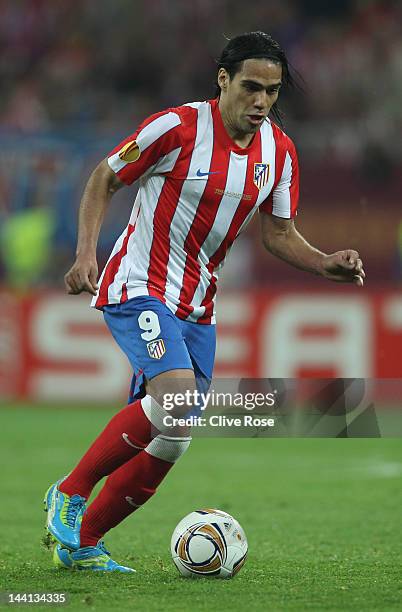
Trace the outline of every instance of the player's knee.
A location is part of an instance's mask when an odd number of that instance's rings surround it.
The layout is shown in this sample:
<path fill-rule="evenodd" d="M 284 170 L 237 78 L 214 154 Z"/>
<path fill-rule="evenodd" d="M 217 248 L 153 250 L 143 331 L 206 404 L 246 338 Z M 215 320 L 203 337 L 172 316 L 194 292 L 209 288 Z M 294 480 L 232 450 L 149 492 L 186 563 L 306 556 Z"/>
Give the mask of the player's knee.
<path fill-rule="evenodd" d="M 145 450 L 147 453 L 155 457 L 173 464 L 185 453 L 189 446 L 191 441 L 191 437 L 173 437 L 160 434 L 149 443 Z"/>
<path fill-rule="evenodd" d="M 167 436 L 182 438 L 188 437 L 190 432 L 190 427 L 185 424 L 185 422 L 179 422 L 180 417 L 174 414 L 173 411 L 169 410 L 169 405 L 167 410 L 149 394 L 140 401 L 145 415 L 157 432 Z M 185 412 L 188 412 L 188 407 Z"/>
<path fill-rule="evenodd" d="M 175 418 L 181 418 L 187 415 L 197 404 L 197 388 L 193 370 L 174 370 L 162 374 L 147 382 L 147 393 L 165 410 Z"/>

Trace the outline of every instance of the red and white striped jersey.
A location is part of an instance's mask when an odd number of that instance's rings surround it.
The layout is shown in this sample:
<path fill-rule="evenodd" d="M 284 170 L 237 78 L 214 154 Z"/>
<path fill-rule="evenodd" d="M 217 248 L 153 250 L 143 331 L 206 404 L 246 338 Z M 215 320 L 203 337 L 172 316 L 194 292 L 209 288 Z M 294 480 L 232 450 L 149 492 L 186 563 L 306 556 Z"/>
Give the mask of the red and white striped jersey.
<path fill-rule="evenodd" d="M 241 148 L 229 137 L 222 120 L 217 100 L 185 104 L 154 115 L 143 122 L 137 131 L 112 150 L 108 158 L 110 167 L 127 186 L 139 179 L 139 189 L 127 227 L 118 239 L 99 281 L 99 290 L 91 305 L 97 307 L 124 302 L 134 297 L 147 295 L 157 297 L 180 319 L 206 324 L 215 322 L 215 299 L 218 276 L 230 247 L 257 210 L 284 218 L 295 217 L 298 202 L 299 178 L 297 155 L 292 141 L 273 123 L 266 119 L 247 148 Z"/>

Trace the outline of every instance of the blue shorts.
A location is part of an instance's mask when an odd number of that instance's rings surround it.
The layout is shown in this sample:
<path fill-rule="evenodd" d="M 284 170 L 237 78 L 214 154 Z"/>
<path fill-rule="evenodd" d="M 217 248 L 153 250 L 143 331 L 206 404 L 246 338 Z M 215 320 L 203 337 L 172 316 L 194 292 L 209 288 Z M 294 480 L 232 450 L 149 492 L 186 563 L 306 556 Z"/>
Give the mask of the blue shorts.
<path fill-rule="evenodd" d="M 211 381 L 215 355 L 216 339 L 215 325 L 205 325 L 181 320 L 172 313 L 167 306 L 155 297 L 142 296 L 131 299 L 124 303 L 104 306 L 103 310 L 105 320 L 115 340 L 128 357 L 134 371 L 129 396 L 129 403 L 145 395 L 145 379 L 149 380 L 161 373 L 175 369 L 192 369 L 195 374 L 198 390 L 206 393 Z"/>

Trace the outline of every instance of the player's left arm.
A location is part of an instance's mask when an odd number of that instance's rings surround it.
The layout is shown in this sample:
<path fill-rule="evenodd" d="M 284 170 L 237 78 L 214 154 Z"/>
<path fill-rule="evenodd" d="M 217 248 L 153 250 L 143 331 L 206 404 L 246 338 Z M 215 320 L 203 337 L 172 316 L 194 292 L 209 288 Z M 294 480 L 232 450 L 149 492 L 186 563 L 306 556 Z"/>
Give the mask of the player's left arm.
<path fill-rule="evenodd" d="M 358 251 L 348 249 L 329 254 L 325 254 L 308 243 L 295 227 L 294 220 L 278 217 L 272 214 L 260 213 L 262 237 L 263 243 L 266 249 L 277 257 L 298 268 L 324 277 L 332 281 L 353 283 L 361 288 L 364 283 L 365 273 Z"/>
<path fill-rule="evenodd" d="M 363 286 L 365 275 L 362 262 L 357 251 L 349 249 L 326 254 L 311 246 L 297 230 L 294 223 L 294 219 L 297 213 L 299 194 L 299 170 L 297 154 L 294 144 L 289 137 L 282 133 L 280 140 L 284 156 L 278 156 L 277 161 L 279 172 L 269 197 L 259 206 L 263 243 L 267 250 L 295 267 L 324 277 L 333 281 L 354 283 L 359 287 Z"/>

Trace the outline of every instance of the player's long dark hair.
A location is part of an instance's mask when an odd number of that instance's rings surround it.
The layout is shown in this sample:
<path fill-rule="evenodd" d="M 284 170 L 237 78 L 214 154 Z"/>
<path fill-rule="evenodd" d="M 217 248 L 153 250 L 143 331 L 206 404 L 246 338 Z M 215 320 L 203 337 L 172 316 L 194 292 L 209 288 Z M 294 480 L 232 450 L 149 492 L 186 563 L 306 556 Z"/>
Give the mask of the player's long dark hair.
<path fill-rule="evenodd" d="M 232 79 L 241 68 L 242 62 L 248 59 L 258 59 L 262 58 L 267 59 L 282 66 L 282 81 L 285 86 L 302 90 L 301 77 L 293 68 L 292 70 L 297 76 L 297 78 L 291 74 L 288 61 L 285 53 L 278 43 L 269 35 L 261 31 L 256 31 L 243 34 L 230 39 L 217 62 L 218 68 L 224 68 Z M 270 113 L 278 124 L 282 127 L 283 121 L 283 114 L 276 102 L 272 107 Z M 217 82 L 216 83 L 215 97 L 220 97 L 221 90 Z"/>

